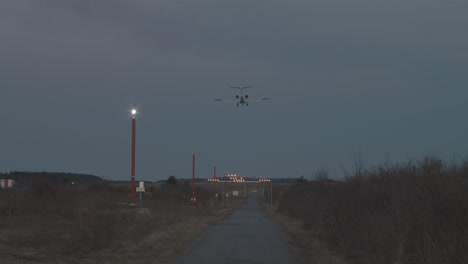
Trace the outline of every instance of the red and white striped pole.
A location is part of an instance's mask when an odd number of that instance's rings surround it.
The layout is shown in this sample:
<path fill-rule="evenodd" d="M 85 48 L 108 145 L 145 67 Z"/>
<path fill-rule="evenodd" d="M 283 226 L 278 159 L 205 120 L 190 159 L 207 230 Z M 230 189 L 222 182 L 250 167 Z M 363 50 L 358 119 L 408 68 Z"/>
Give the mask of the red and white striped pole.
<path fill-rule="evenodd" d="M 136 113 L 137 113 L 136 109 L 132 109 L 131 113 L 132 115 L 132 141 L 131 160 L 131 203 L 134 204 L 135 202 L 135 154 L 136 134 Z"/>
<path fill-rule="evenodd" d="M 195 152 L 193 152 L 192 155 L 192 196 L 191 200 L 192 206 L 195 206 L 196 201 L 195 192 Z"/>
<path fill-rule="evenodd" d="M 216 163 L 214 163 L 214 173 L 213 178 L 214 186 L 213 184 L 214 190 L 214 205 L 215 209 L 217 205 L 216 203 L 217 203 L 218 196 L 216 188 L 216 183 L 217 179 L 216 174 Z"/>
<path fill-rule="evenodd" d="M 214 192 L 216 195 L 216 162 L 214 165 L 214 173 L 213 177 L 214 181 Z"/>

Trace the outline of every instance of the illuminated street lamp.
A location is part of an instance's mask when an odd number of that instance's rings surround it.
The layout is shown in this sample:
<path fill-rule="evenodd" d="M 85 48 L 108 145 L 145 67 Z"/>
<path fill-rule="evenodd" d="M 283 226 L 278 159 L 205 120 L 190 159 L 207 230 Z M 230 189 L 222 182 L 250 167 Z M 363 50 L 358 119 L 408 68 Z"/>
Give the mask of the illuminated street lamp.
<path fill-rule="evenodd" d="M 195 152 L 193 152 L 192 155 L 192 190 L 191 205 L 194 206 L 196 205 L 195 186 Z"/>
<path fill-rule="evenodd" d="M 136 135 L 136 116 L 137 112 L 136 108 L 131 110 L 132 120 L 132 141 L 131 160 L 131 203 L 134 204 L 135 202 L 135 147 L 136 139 L 135 141 Z"/>

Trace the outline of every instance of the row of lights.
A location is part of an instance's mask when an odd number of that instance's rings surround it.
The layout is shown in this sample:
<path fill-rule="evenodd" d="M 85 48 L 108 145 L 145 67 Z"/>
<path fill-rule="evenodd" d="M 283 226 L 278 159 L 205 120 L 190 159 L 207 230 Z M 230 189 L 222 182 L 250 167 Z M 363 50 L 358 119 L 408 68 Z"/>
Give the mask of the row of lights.
<path fill-rule="evenodd" d="M 227 177 L 231 180 L 229 181 L 238 182 L 243 182 L 246 180 L 242 177 L 237 176 L 237 174 L 225 174 L 225 177 Z M 216 178 L 208 178 L 208 181 L 211 182 L 219 182 L 220 178 L 218 175 Z M 271 179 L 267 178 L 259 177 L 259 182 L 271 182 Z"/>
<path fill-rule="evenodd" d="M 229 179 L 234 182 L 243 182 L 246 180 L 242 177 L 238 177 L 234 178 L 234 177 Z M 219 177 L 215 178 L 208 178 L 208 181 L 211 182 L 219 182 Z M 271 179 L 261 178 L 259 178 L 259 182 L 271 182 Z"/>
<path fill-rule="evenodd" d="M 224 174 L 226 175 L 222 178 L 228 178 L 230 181 L 235 182 L 243 182 L 246 180 L 242 177 L 237 176 L 237 174 Z M 211 182 L 218 182 L 220 181 L 220 177 L 218 176 L 215 178 L 208 178 L 208 181 Z"/>
<path fill-rule="evenodd" d="M 229 177 L 230 180 L 234 182 L 243 182 L 246 180 L 242 177 L 237 176 L 237 174 L 228 174 L 225 176 Z"/>
<path fill-rule="evenodd" d="M 225 178 L 226 177 L 227 177 L 232 181 L 236 180 L 238 176 L 236 175 L 238 174 L 226 174 Z"/>

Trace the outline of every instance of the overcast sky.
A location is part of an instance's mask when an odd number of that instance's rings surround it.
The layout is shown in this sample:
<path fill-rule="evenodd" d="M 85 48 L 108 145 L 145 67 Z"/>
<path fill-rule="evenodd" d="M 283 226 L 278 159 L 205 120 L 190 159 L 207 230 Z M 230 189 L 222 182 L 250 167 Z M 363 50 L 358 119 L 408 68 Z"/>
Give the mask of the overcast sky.
<path fill-rule="evenodd" d="M 448 160 L 468 156 L 468 33 L 468 0 L 311 0 L 307 1 L 251 0 L 224 1 L 128 0 L 0 0 L 0 170 L 58 171 L 88 173 L 116 180 L 130 179 L 131 122 L 130 107 L 138 107 L 136 180 L 161 180 L 173 175 L 179 178 L 191 178 L 191 154 L 197 152 L 197 177 L 211 177 L 213 162 L 217 164 L 219 175 L 225 170 L 249 177 L 311 177 L 318 168 L 328 169 L 333 178 L 342 178 L 342 167 L 350 168 L 356 159 L 368 167 L 384 162 L 387 156 L 394 163 L 433 154 Z M 254 85 L 248 92 L 250 97 L 272 97 L 269 101 L 253 103 L 246 107 L 211 100 L 215 98 L 233 99 L 237 92 L 228 86 Z"/>

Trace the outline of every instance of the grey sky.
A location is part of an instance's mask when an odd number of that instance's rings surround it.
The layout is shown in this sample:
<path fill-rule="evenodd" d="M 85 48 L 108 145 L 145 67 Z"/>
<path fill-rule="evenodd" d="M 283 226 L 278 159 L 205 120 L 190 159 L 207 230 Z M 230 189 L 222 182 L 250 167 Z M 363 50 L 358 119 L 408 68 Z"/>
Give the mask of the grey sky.
<path fill-rule="evenodd" d="M 465 158 L 468 153 L 467 133 L 468 61 L 468 1 L 404 0 L 389 1 L 377 0 L 263 1 L 85 0 L 1 0 L 0 5 L 0 171 L 23 170 L 68 171 L 90 173 L 113 179 L 130 179 L 130 108 L 135 105 L 140 111 L 137 122 L 137 179 L 153 180 L 164 179 L 172 174 L 179 178 L 191 176 L 191 152 L 197 151 L 197 177 L 212 176 L 212 165 L 215 160 L 219 171 L 227 170 L 246 176 L 284 177 L 311 176 L 317 168 L 326 168 L 336 177 L 341 177 L 341 166 L 350 167 L 357 156 L 368 166 L 383 162 L 388 152 L 393 163 L 433 153 L 449 160 L 455 154 Z M 230 98 L 236 93 L 227 86 L 254 85 L 249 96 L 273 98 L 244 108 L 213 101 L 212 98 Z"/>

